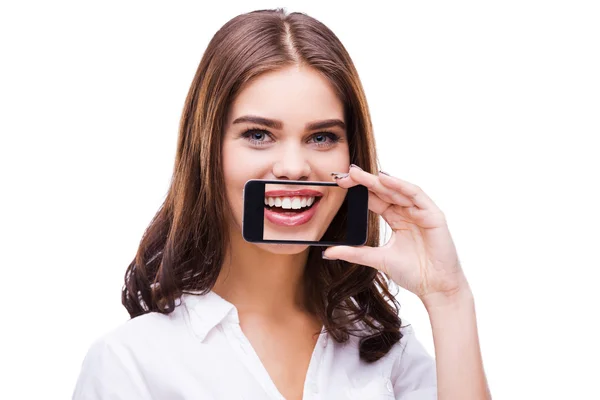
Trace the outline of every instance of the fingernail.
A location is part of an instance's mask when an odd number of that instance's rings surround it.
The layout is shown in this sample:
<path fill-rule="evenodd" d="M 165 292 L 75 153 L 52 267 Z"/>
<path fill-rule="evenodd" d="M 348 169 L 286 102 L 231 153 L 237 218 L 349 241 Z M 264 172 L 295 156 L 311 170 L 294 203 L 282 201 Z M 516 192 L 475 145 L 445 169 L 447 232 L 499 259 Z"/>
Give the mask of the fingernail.
<path fill-rule="evenodd" d="M 322 259 L 327 260 L 338 260 L 336 259 L 327 257 L 324 253 L 326 251 L 322 251 Z"/>
<path fill-rule="evenodd" d="M 350 167 L 353 168 L 358 168 L 356 169 L 362 170 L 360 167 L 354 164 L 351 164 Z"/>
<path fill-rule="evenodd" d="M 391 175 L 387 173 L 381 170 L 380 169 L 379 173 L 387 176 L 389 176 Z"/>
<path fill-rule="evenodd" d="M 333 172 L 331 174 L 335 180 L 340 179 L 341 179 L 345 178 L 349 176 L 349 173 L 345 173 Z"/>

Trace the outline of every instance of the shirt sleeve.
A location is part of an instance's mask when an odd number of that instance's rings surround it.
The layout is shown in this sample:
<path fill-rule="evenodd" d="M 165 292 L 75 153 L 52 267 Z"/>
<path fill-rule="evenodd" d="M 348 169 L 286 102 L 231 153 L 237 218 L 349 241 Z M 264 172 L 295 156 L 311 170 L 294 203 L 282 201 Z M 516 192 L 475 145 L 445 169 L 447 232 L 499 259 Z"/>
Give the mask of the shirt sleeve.
<path fill-rule="evenodd" d="M 129 359 L 124 351 L 120 351 L 118 346 L 111 346 L 106 340 L 102 339 L 95 342 L 90 348 L 84 359 L 81 371 L 74 390 L 72 400 L 138 400 L 151 398 L 144 380 L 134 362 Z"/>
<path fill-rule="evenodd" d="M 401 339 L 400 354 L 396 361 L 393 371 L 392 381 L 395 395 L 398 400 L 437 400 L 437 385 L 435 360 L 426 350 L 422 344 L 418 341 L 411 326 L 402 328 L 403 338 Z"/>

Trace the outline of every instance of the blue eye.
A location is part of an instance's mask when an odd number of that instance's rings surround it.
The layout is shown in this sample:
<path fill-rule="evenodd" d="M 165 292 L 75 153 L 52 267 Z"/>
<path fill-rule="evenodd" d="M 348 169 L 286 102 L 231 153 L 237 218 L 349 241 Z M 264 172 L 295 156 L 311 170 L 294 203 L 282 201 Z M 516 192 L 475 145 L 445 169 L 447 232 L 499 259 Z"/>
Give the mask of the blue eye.
<path fill-rule="evenodd" d="M 265 138 L 265 134 L 262 132 L 255 132 L 251 134 L 252 139 L 255 140 L 259 140 L 259 141 Z"/>
<path fill-rule="evenodd" d="M 258 128 L 250 128 L 243 132 L 241 136 L 253 145 L 256 146 L 265 146 L 275 141 L 273 135 L 268 131 Z M 340 141 L 340 136 L 331 132 L 319 132 L 311 135 L 307 142 L 313 144 L 317 147 L 322 149 L 331 147 Z"/>
<path fill-rule="evenodd" d="M 269 143 L 274 140 L 267 140 L 272 138 L 270 133 L 264 130 L 260 129 L 253 128 L 247 130 L 243 132 L 242 137 L 246 139 L 254 145 L 259 146 L 265 145 Z"/>
<path fill-rule="evenodd" d="M 325 147 L 332 146 L 340 140 L 340 137 L 334 133 L 330 132 L 320 132 L 322 133 L 317 133 L 312 136 L 310 140 L 319 147 Z"/>

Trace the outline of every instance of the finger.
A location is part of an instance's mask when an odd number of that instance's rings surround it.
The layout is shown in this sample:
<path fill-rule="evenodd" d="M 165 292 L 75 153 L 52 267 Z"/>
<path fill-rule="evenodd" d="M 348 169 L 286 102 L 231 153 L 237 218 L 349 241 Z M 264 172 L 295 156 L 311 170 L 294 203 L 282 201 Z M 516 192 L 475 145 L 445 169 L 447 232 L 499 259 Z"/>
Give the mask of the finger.
<path fill-rule="evenodd" d="M 335 180 L 338 185 L 339 186 L 343 188 L 348 189 L 355 186 L 359 184 L 360 183 L 356 182 L 351 178 L 349 173 L 333 172 L 331 174 L 333 180 Z"/>
<path fill-rule="evenodd" d="M 382 271 L 387 273 L 385 262 L 380 248 L 367 246 L 351 247 L 353 246 L 335 246 L 329 248 L 323 252 L 323 258 L 331 260 L 341 260 L 356 264 L 368 266 Z"/>
<path fill-rule="evenodd" d="M 373 192 L 369 191 L 368 194 L 368 208 L 375 213 L 383 216 L 384 212 L 389 209 L 391 204 L 383 200 Z"/>
<path fill-rule="evenodd" d="M 381 173 L 379 176 L 379 180 L 382 185 L 392 190 L 399 192 L 408 199 L 421 210 L 438 210 L 437 206 L 421 188 L 413 184 L 395 177 L 393 177 L 385 173 Z"/>
<path fill-rule="evenodd" d="M 392 189 L 385 186 L 379 181 L 379 177 L 364 171 L 358 167 L 351 167 L 347 177 L 344 173 L 341 178 L 336 179 L 336 181 L 340 187 L 348 188 L 357 184 L 361 184 L 376 194 L 383 200 L 387 202 L 403 206 L 412 206 L 413 202 L 407 197 L 400 192 Z"/>
<path fill-rule="evenodd" d="M 369 190 L 368 193 L 368 209 L 382 216 L 384 212 L 390 207 L 391 203 L 381 199 L 378 195 L 373 192 Z M 343 178 L 335 178 L 335 175 L 332 174 L 338 183 L 338 186 L 345 188 L 349 188 L 360 184 L 356 182 L 348 175 Z M 340 175 L 346 175 L 345 173 Z"/>

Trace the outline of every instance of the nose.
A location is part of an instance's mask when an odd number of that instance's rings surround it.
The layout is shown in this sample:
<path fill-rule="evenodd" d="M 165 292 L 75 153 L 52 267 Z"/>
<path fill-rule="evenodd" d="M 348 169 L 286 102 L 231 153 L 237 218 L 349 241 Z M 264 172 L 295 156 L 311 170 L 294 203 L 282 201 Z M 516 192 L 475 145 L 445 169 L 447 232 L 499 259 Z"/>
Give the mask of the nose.
<path fill-rule="evenodd" d="M 281 151 L 277 161 L 273 165 L 272 171 L 277 179 L 302 180 L 308 180 L 311 173 L 310 165 L 303 152 L 302 149 L 292 146 L 288 146 L 288 148 L 283 151 Z"/>

